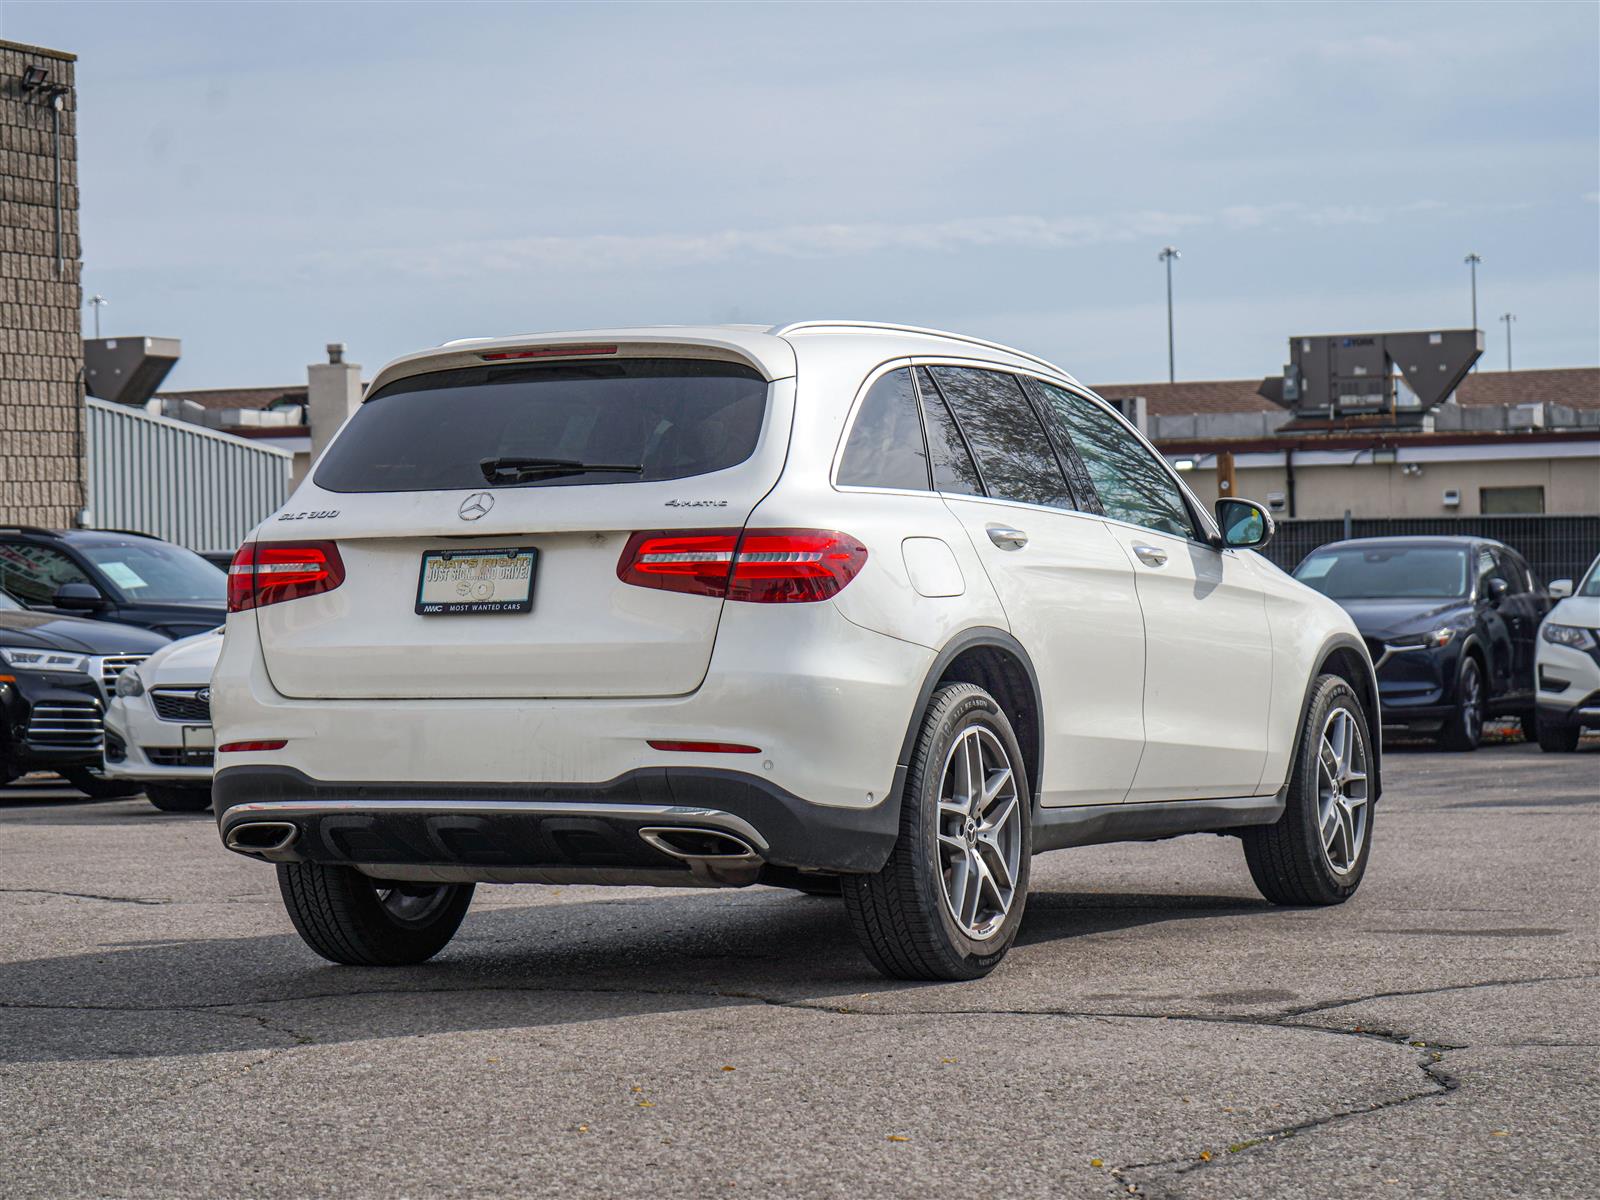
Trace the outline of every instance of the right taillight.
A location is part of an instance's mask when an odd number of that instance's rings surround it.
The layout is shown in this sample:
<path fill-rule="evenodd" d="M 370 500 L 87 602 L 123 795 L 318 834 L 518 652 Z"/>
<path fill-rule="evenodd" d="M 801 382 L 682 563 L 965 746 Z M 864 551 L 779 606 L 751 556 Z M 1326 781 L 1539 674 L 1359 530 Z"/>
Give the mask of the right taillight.
<path fill-rule="evenodd" d="M 618 577 L 627 584 L 756 603 L 817 602 L 834 596 L 857 575 L 868 558 L 867 548 L 854 538 L 838 531 L 801 529 L 752 529 L 743 531 L 722 529 L 694 531 L 652 531 L 633 534 L 626 546 L 617 567 Z"/>
<path fill-rule="evenodd" d="M 235 555 L 228 572 L 228 611 L 237 612 L 333 590 L 345 580 L 345 570 L 336 544 L 330 541 L 284 543 L 262 542 L 244 544 Z"/>

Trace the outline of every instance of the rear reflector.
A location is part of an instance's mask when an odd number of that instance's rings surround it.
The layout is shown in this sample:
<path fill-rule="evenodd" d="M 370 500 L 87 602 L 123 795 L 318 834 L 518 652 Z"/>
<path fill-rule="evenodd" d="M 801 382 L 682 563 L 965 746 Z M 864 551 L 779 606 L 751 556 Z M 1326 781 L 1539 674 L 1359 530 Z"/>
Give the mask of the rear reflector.
<path fill-rule="evenodd" d="M 335 589 L 345 580 L 345 570 L 336 544 L 330 541 L 286 543 L 246 543 L 236 552 L 228 573 L 228 612 L 243 611 Z"/>
<path fill-rule="evenodd" d="M 485 361 L 498 361 L 531 359 L 552 357 L 609 355 L 617 353 L 617 345 L 591 345 L 589 346 L 559 346 L 513 351 L 492 352 L 481 354 L 480 358 Z"/>
<path fill-rule="evenodd" d="M 286 739 L 262 740 L 240 741 L 225 743 L 217 747 L 218 753 L 273 751 L 283 749 L 286 745 Z"/>
<path fill-rule="evenodd" d="M 835 596 L 863 568 L 869 552 L 855 539 L 838 531 L 795 529 L 655 531 L 635 533 L 625 547 L 617 568 L 619 580 L 632 585 L 757 603 L 815 602 Z"/>
<path fill-rule="evenodd" d="M 761 752 L 760 748 L 741 744 L 712 742 L 657 740 L 648 740 L 648 746 L 660 751 L 703 753 L 757 754 Z"/>

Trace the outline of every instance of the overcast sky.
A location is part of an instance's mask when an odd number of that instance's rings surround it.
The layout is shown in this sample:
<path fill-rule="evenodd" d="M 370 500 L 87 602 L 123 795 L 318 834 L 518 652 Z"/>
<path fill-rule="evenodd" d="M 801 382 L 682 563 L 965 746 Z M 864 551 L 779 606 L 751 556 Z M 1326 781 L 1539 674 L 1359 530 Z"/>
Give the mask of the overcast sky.
<path fill-rule="evenodd" d="M 106 295 L 105 333 L 180 336 L 185 351 L 168 387 L 293 384 L 333 340 L 371 370 L 391 356 L 456 337 L 618 324 L 854 317 L 952 328 L 1010 342 L 1051 358 L 1090 383 L 1165 379 L 1164 242 L 1174 245 L 1179 378 L 1258 377 L 1281 367 L 1290 334 L 1468 325 L 1467 251 L 1480 252 L 1480 325 L 1488 330 L 1487 368 L 1505 367 L 1504 311 L 1514 311 L 1517 367 L 1600 363 L 1600 8 L 1593 4 L 1370 5 L 460 4 L 73 4 L 2 0 L 0 36 L 78 53 L 85 292 Z"/>

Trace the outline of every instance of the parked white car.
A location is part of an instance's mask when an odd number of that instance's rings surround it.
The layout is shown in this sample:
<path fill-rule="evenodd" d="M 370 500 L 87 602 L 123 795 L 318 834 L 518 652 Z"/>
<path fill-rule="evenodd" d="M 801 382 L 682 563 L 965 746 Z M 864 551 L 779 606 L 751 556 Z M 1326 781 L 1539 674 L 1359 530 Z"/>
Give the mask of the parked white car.
<path fill-rule="evenodd" d="M 291 501 L 258 528 L 232 564 L 227 639 L 212 683 L 220 764 L 214 790 L 221 837 L 230 850 L 276 863 L 288 912 L 308 945 L 336 963 L 389 964 L 425 960 L 451 939 L 479 881 L 838 887 L 865 953 L 892 977 L 970 979 L 994 968 L 1018 934 L 1036 851 L 1207 831 L 1241 836 L 1250 873 L 1267 898 L 1289 905 L 1335 904 L 1355 893 L 1366 867 L 1379 785 L 1376 685 L 1365 645 L 1341 608 L 1248 551 L 1271 537 L 1271 517 L 1251 501 L 1223 500 L 1215 521 L 1136 429 L 1062 370 L 1030 354 L 955 334 L 845 321 L 785 325 L 622 329 L 454 343 L 390 362 Z"/>
<path fill-rule="evenodd" d="M 113 778 L 138 781 L 153 806 L 164 811 L 203 811 L 210 807 L 214 754 L 210 708 L 210 679 L 224 640 L 221 629 L 172 642 L 118 677 L 106 714 L 105 774 Z"/>
<path fill-rule="evenodd" d="M 1550 587 L 1551 595 L 1560 599 L 1541 624 L 1536 652 L 1538 740 L 1543 751 L 1574 752 L 1585 728 L 1600 729 L 1600 558 L 1596 558 L 1576 589 L 1570 579 L 1555 580 Z"/>

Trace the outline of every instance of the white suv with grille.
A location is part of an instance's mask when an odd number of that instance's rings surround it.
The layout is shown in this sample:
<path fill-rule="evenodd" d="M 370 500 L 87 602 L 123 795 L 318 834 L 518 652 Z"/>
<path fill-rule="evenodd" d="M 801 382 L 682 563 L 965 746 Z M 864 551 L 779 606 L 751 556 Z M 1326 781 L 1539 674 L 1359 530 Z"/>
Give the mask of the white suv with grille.
<path fill-rule="evenodd" d="M 1210 831 L 1240 836 L 1251 876 L 1274 902 L 1336 904 L 1355 892 L 1366 866 L 1380 781 L 1375 682 L 1365 647 L 1344 611 L 1248 550 L 1271 537 L 1271 518 L 1250 501 L 1222 500 L 1215 521 L 1132 425 L 1057 367 L 1025 353 L 955 334 L 843 321 L 775 327 L 657 327 L 456 342 L 389 363 L 292 500 L 260 526 L 232 564 L 227 636 L 211 690 L 218 746 L 215 808 L 227 848 L 275 864 L 290 917 L 311 948 L 339 963 L 408 964 L 438 953 L 459 926 L 477 883 L 758 884 L 840 893 L 866 954 L 886 973 L 905 978 L 971 978 L 990 971 L 1016 938 L 1033 854 L 1054 848 Z"/>

